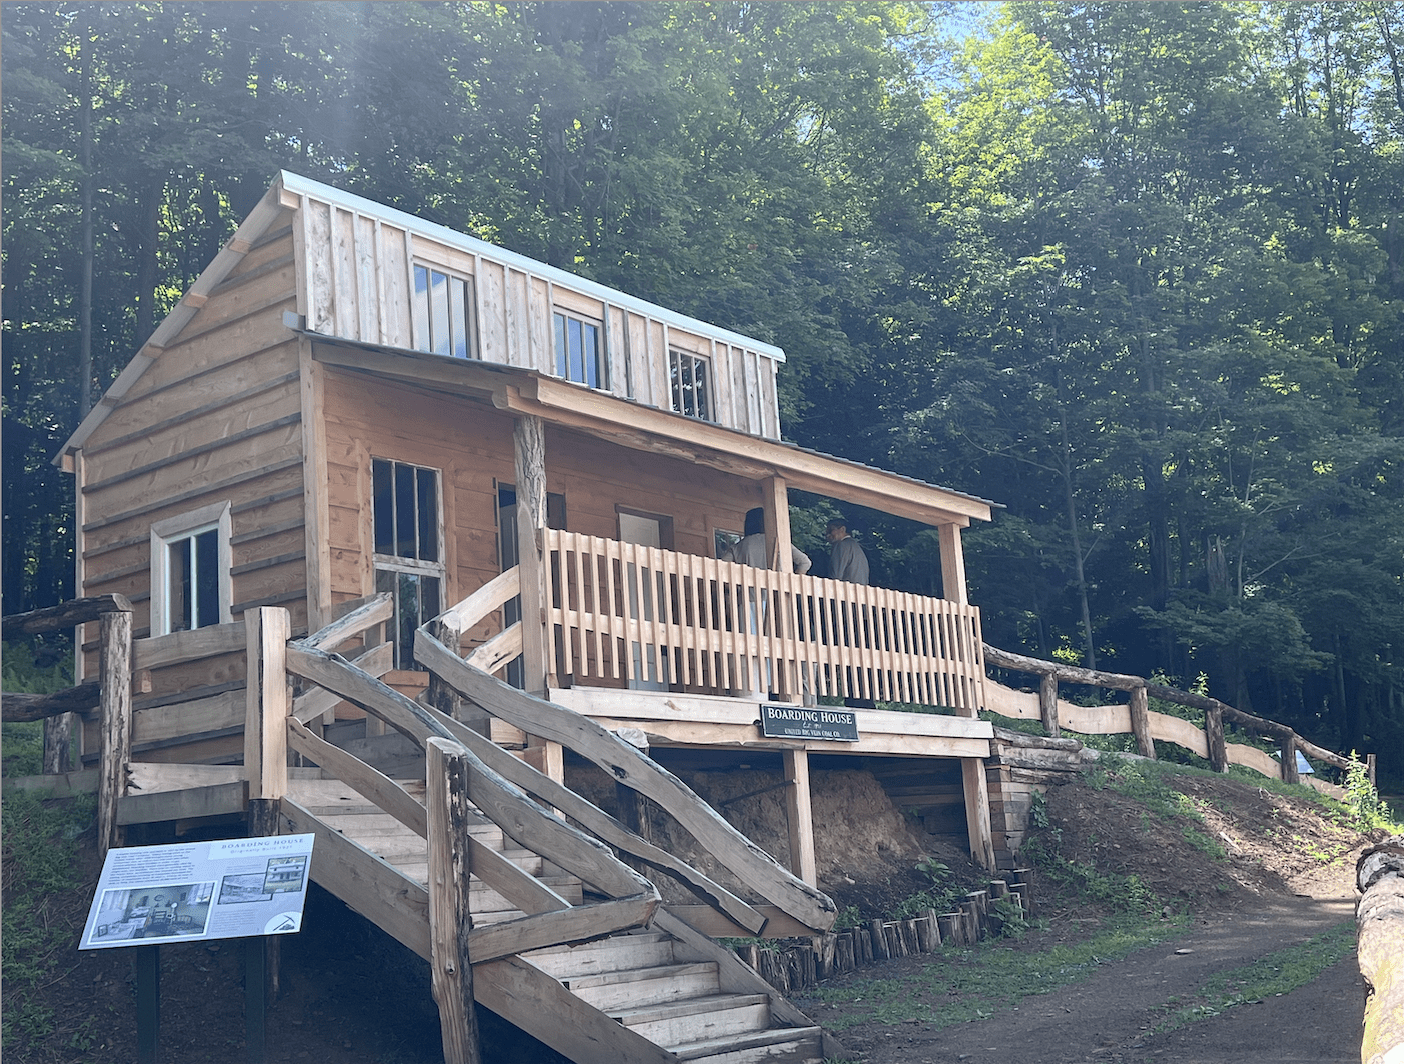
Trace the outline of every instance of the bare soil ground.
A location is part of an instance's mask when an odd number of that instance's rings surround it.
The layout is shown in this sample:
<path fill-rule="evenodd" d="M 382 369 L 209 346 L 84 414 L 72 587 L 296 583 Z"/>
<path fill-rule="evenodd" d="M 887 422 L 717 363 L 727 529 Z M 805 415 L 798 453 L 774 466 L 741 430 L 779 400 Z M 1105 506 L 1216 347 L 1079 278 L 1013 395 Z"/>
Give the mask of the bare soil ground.
<path fill-rule="evenodd" d="M 1245 1005 L 1162 1036 L 1152 1033 L 1172 997 L 1192 995 L 1212 973 L 1297 943 L 1351 916 L 1354 855 L 1367 840 L 1334 822 L 1305 798 L 1287 798 L 1233 778 L 1172 777 L 1174 789 L 1200 812 L 1192 827 L 1112 788 L 1072 783 L 1049 792 L 1046 835 L 1064 858 L 1138 881 L 1174 912 L 1193 914 L 1184 936 L 1092 970 L 1083 980 L 978 1021 L 937 1030 L 928 1024 L 860 1022 L 840 1032 L 851 1058 L 870 1064 L 972 1060 L 1067 1061 L 1328 1061 L 1358 1059 L 1363 992 L 1352 957 L 1328 970 L 1308 986 L 1257 1005 Z M 283 939 L 283 991 L 268 1013 L 269 1060 L 294 1063 L 431 1064 L 442 1059 L 426 965 L 329 896 L 314 890 L 301 934 Z M 915 869 L 922 856 L 936 856 L 968 887 L 987 878 L 957 851 L 917 832 L 864 773 L 816 773 L 815 800 L 821 883 L 843 905 L 882 916 L 929 881 Z M 37 991 L 3 987 L 9 1039 L 3 1057 L 14 1064 L 124 1064 L 136 1058 L 130 951 L 78 952 L 70 946 L 55 957 L 51 980 Z M 245 1053 L 240 942 L 162 947 L 162 1061 L 243 1064 Z M 712 774 L 693 783 L 781 859 L 786 847 L 778 797 L 762 775 L 747 779 Z M 1113 916 L 1111 909 L 1061 888 L 1047 875 L 1038 884 L 1046 927 L 1000 947 L 1031 954 L 1085 938 Z M 485 1052 L 496 1062 L 557 1062 L 557 1055 L 488 1015 L 483 1017 Z M 87 891 L 53 897 L 36 918 L 68 925 L 75 943 L 91 897 Z M 960 964 L 959 956 L 944 952 L 869 969 L 849 978 L 898 977 L 926 966 Z M 797 1002 L 823 1024 L 855 1018 L 815 999 Z M 96 882 L 97 865 L 90 834 L 79 839 L 85 882 Z"/>

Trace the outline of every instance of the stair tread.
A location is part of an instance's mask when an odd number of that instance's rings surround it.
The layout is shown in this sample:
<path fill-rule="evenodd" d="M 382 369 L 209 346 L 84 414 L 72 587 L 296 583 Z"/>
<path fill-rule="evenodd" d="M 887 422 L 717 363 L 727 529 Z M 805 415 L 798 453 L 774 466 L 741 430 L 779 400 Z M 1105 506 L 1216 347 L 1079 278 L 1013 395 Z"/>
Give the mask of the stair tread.
<path fill-rule="evenodd" d="M 611 1017 L 629 1026 L 681 1017 L 699 1015 L 762 1004 L 769 1005 L 769 996 L 765 994 L 737 994 L 715 993 L 680 1001 L 656 1004 L 621 1010 L 607 1010 Z"/>
<path fill-rule="evenodd" d="M 770 1028 L 765 1030 L 735 1034 L 714 1039 L 664 1047 L 683 1061 L 693 1060 L 726 1052 L 757 1048 L 822 1037 L 822 1029 L 818 1026 L 793 1028 Z"/>
<path fill-rule="evenodd" d="M 712 971 L 718 969 L 715 961 L 704 961 L 642 967 L 611 972 L 564 977 L 560 981 L 572 990 L 584 989 L 606 985 L 665 978 L 682 975 Z"/>
<path fill-rule="evenodd" d="M 608 937 L 576 945 L 563 944 L 550 946 L 522 953 L 521 956 L 532 959 L 563 953 L 577 954 L 593 950 L 617 948 L 621 945 L 631 945 L 655 943 L 671 940 L 671 936 L 662 932 L 645 932 L 612 935 Z"/>

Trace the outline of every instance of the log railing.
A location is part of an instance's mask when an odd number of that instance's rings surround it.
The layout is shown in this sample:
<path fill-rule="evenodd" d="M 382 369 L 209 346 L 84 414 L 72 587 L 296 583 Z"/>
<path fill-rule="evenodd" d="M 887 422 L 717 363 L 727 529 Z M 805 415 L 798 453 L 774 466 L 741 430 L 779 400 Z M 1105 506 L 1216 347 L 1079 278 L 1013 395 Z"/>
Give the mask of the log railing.
<path fill-rule="evenodd" d="M 721 692 L 774 692 L 798 700 L 805 695 L 838 696 L 947 707 L 973 717 L 982 703 L 983 672 L 979 610 L 973 606 L 885 589 L 768 570 L 641 545 L 549 529 L 544 535 L 551 566 L 548 617 L 560 638 L 547 640 L 550 673 L 584 684 L 605 679 L 653 682 Z"/>
<path fill-rule="evenodd" d="M 515 689 L 489 674 L 484 667 L 501 660 L 499 641 L 511 642 L 510 629 L 464 658 L 458 654 L 459 634 L 475 627 L 517 593 L 518 571 L 512 568 L 416 632 L 415 657 L 439 681 L 470 702 L 528 734 L 562 745 L 602 768 L 612 779 L 657 803 L 695 837 L 701 846 L 749 888 L 807 927 L 820 932 L 831 926 L 837 911 L 827 896 L 799 879 L 734 828 L 678 778 L 618 736 L 583 715 Z M 684 884 L 739 925 L 759 929 L 765 921 L 753 908 L 635 834 L 546 775 L 514 768 L 517 782 L 563 812 L 595 831 L 601 838 L 652 865 L 681 877 Z M 486 753 L 492 744 L 460 724 L 453 734 L 485 758 L 511 755 Z"/>
<path fill-rule="evenodd" d="M 1004 716 L 1041 720 L 1050 736 L 1057 738 L 1063 729 L 1089 734 L 1134 734 L 1140 754 L 1155 758 L 1154 740 L 1173 742 L 1208 760 L 1215 771 L 1224 772 L 1230 763 L 1247 766 L 1263 774 L 1295 783 L 1301 781 L 1296 764 L 1296 750 L 1346 771 L 1352 760 L 1308 741 L 1287 726 L 1242 711 L 1213 698 L 1154 683 L 1137 676 L 1092 670 L 1020 655 L 985 644 L 984 661 L 989 666 L 1036 674 L 1041 678 L 1037 697 L 1010 690 L 991 680 L 986 682 L 987 708 Z M 1058 699 L 1059 682 L 1128 691 L 1129 704 L 1094 707 L 1078 706 Z M 1279 740 L 1281 751 L 1280 763 L 1255 747 L 1225 742 L 1224 721 Z M 1204 711 L 1206 720 L 1202 729 L 1184 718 L 1149 711 L 1149 697 Z M 1312 779 L 1305 781 L 1319 790 L 1335 793 L 1334 786 Z"/>

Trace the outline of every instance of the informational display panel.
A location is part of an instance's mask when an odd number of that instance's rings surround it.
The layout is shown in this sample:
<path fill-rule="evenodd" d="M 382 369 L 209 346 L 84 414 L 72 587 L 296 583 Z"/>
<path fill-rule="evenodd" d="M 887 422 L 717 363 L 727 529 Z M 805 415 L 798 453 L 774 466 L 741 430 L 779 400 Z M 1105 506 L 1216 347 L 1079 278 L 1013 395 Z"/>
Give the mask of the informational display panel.
<path fill-rule="evenodd" d="M 207 940 L 299 932 L 308 883 L 314 835 L 302 834 L 112 849 L 108 852 L 79 948 L 96 949 L 169 942 Z"/>
<path fill-rule="evenodd" d="M 855 742 L 859 741 L 856 715 L 853 711 L 826 707 L 806 708 L 785 704 L 761 703 L 762 734 L 767 737 L 799 738 Z"/>

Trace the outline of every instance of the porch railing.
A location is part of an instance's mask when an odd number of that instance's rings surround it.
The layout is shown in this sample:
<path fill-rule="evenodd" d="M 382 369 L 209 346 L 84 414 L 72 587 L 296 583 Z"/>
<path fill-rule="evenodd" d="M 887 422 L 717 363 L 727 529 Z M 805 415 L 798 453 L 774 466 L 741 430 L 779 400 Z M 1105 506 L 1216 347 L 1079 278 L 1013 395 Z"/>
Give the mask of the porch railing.
<path fill-rule="evenodd" d="M 547 641 L 550 673 L 584 684 L 611 680 L 719 693 L 773 692 L 796 700 L 805 695 L 848 697 L 947 707 L 972 717 L 982 705 L 984 673 L 979 610 L 973 606 L 885 589 L 762 569 L 630 543 L 549 529 L 545 534 L 551 570 L 548 618 L 556 637 Z"/>

